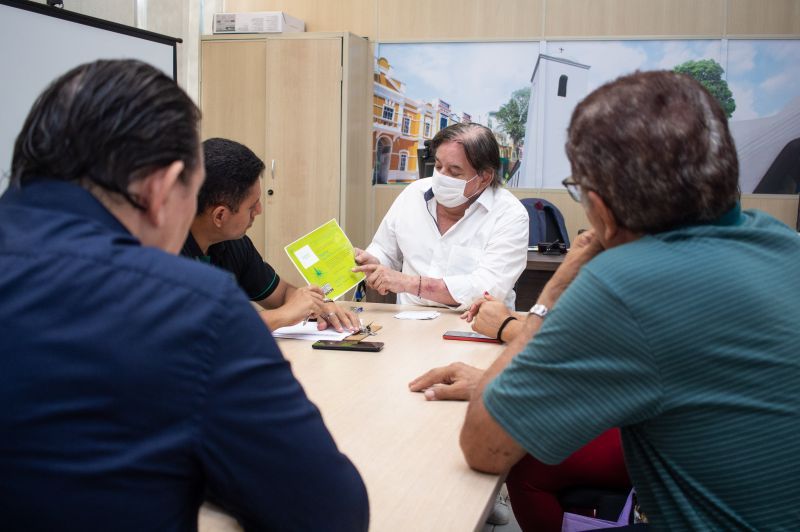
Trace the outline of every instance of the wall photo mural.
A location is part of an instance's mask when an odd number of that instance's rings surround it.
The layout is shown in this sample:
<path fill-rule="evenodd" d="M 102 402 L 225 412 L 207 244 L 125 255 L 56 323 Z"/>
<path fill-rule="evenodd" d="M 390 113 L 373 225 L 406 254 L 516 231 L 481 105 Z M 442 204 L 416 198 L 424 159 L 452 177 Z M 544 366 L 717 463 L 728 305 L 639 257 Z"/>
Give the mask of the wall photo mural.
<path fill-rule="evenodd" d="M 567 123 L 576 104 L 595 88 L 619 76 L 638 70 L 672 69 L 696 78 L 712 92 L 727 113 L 740 160 L 742 193 L 798 193 L 800 189 L 800 83 L 800 40 L 721 40 L 649 40 L 474 43 L 380 44 L 376 49 L 374 68 L 373 132 L 373 183 L 407 183 L 419 178 L 419 156 L 425 154 L 425 143 L 440 129 L 455 122 L 470 121 L 492 128 L 501 147 L 503 174 L 509 186 L 529 188 L 558 188 L 571 171 L 564 150 Z"/>

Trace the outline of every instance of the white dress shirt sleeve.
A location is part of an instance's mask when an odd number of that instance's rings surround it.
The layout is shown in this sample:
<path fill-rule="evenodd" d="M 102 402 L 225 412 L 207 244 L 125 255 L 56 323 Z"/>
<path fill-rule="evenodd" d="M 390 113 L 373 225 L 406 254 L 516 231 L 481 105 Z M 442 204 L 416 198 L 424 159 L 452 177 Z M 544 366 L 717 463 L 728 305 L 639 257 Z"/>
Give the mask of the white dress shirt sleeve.
<path fill-rule="evenodd" d="M 399 206 L 406 201 L 406 190 L 404 190 L 393 203 L 386 215 L 384 217 L 372 241 L 365 251 L 377 258 L 381 264 L 397 271 L 402 271 L 403 259 L 403 253 L 399 247 L 396 232 L 398 224 L 398 217 L 402 215 L 402 208 Z"/>
<path fill-rule="evenodd" d="M 520 203 L 520 208 L 507 208 L 502 210 L 495 225 L 495 230 L 481 253 L 477 268 L 468 273 L 457 275 L 446 275 L 444 281 L 452 297 L 460 304 L 459 309 L 467 308 L 473 301 L 483 296 L 484 292 L 488 292 L 497 299 L 513 306 L 513 286 L 526 267 L 529 226 L 527 213 Z"/>

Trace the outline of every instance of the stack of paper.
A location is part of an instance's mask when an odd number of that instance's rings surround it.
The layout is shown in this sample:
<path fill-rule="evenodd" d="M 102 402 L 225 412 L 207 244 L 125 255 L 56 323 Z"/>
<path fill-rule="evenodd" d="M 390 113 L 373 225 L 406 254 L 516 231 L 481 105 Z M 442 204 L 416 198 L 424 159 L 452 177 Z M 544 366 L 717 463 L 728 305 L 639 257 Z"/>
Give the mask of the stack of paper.
<path fill-rule="evenodd" d="M 334 340 L 339 341 L 351 334 L 349 331 L 338 332 L 331 326 L 324 330 L 318 331 L 316 322 L 308 322 L 304 324 L 302 322 L 292 326 L 282 327 L 272 332 L 274 338 L 290 338 L 314 341 L 319 340 Z"/>
<path fill-rule="evenodd" d="M 394 315 L 395 319 L 412 320 L 428 320 L 437 318 L 441 314 L 437 311 L 403 311 Z"/>

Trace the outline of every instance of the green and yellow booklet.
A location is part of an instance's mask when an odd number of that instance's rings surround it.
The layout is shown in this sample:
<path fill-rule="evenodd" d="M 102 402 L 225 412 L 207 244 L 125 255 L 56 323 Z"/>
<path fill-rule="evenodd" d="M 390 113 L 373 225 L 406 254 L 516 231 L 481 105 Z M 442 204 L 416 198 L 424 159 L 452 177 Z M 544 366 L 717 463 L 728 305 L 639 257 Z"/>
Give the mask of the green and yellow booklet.
<path fill-rule="evenodd" d="M 354 258 L 354 248 L 336 220 L 333 219 L 286 246 L 285 251 L 304 279 L 310 284 L 320 286 L 328 299 L 335 300 L 347 292 L 365 278 L 364 274 L 360 272 L 355 273 L 350 270 L 356 266 Z"/>

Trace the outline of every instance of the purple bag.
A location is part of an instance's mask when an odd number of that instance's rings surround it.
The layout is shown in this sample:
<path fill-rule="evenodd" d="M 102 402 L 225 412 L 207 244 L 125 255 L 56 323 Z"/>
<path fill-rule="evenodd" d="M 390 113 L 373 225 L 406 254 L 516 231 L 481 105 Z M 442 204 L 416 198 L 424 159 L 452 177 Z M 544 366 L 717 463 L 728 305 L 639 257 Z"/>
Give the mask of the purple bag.
<path fill-rule="evenodd" d="M 612 521 L 590 517 L 572 513 L 565 512 L 563 517 L 562 526 L 562 532 L 578 532 L 625 526 L 629 525 L 629 519 L 632 507 L 632 501 L 635 490 L 632 489 L 620 514 L 616 521 Z"/>

